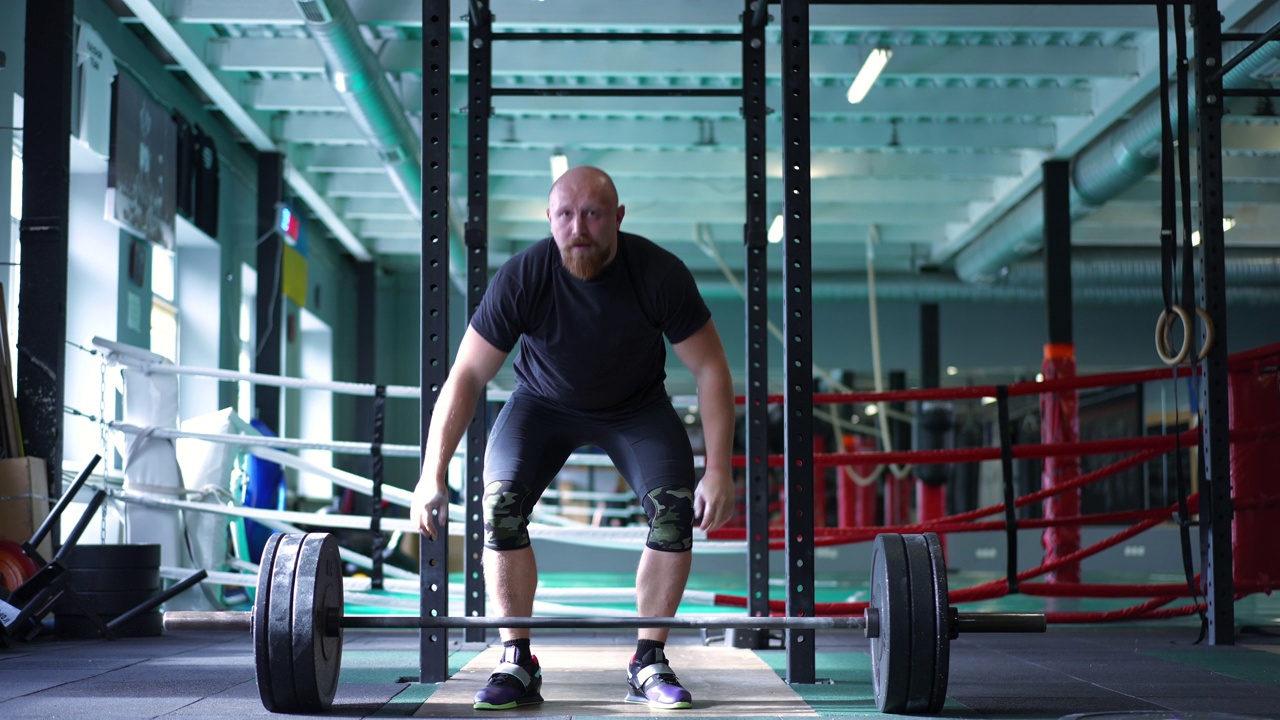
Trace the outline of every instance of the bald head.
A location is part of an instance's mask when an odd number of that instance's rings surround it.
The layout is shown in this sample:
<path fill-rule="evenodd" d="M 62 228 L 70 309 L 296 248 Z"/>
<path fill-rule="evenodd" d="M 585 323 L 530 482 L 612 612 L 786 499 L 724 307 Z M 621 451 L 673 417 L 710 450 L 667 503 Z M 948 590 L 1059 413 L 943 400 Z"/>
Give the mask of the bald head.
<path fill-rule="evenodd" d="M 568 189 L 572 192 L 589 192 L 595 195 L 603 202 L 609 202 L 614 206 L 618 205 L 619 199 L 616 187 L 608 174 L 599 168 L 592 166 L 583 165 L 570 168 L 553 183 L 549 195 L 552 199 L 560 189 Z"/>
<path fill-rule="evenodd" d="M 593 279 L 614 257 L 617 249 L 618 231 L 626 208 L 620 205 L 616 187 L 608 174 L 598 168 L 590 166 L 577 166 L 565 172 L 553 185 L 549 194 L 547 216 L 565 268 L 575 276 L 585 280 Z"/>

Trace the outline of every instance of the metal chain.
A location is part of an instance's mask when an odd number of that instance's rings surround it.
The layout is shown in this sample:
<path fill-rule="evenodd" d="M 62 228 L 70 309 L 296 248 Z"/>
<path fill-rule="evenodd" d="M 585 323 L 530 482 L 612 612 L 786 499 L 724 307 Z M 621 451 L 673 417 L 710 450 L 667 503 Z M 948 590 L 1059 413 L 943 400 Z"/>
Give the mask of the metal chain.
<path fill-rule="evenodd" d="M 99 415 L 98 419 L 99 427 L 100 454 L 103 459 L 100 468 L 102 487 L 105 488 L 107 483 L 107 467 L 110 463 L 110 457 L 107 452 L 107 431 L 106 398 L 106 360 L 104 355 L 100 363 Z M 106 545 L 107 510 L 109 503 L 104 501 L 101 508 L 100 531 L 100 543 Z"/>

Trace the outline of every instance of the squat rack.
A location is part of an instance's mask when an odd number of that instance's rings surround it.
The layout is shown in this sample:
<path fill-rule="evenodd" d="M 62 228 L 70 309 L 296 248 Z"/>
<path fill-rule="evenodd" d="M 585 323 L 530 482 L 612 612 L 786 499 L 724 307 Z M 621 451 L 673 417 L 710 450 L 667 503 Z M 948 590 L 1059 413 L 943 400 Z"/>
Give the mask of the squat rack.
<path fill-rule="evenodd" d="M 467 131 L 466 299 L 469 319 L 487 288 L 489 116 L 495 95 L 620 96 L 691 95 L 740 96 L 745 127 L 746 219 L 744 230 L 746 296 L 745 339 L 748 577 L 748 614 L 757 617 L 768 616 L 767 417 L 768 335 L 766 224 L 765 28 L 769 3 L 780 5 L 782 49 L 783 214 L 785 218 L 784 267 L 784 349 L 783 353 L 786 509 L 785 579 L 787 616 L 814 615 L 812 297 L 810 183 L 809 7 L 816 4 L 1107 5 L 1109 0 L 1037 3 L 1026 0 L 898 0 L 743 0 L 740 33 L 493 33 L 489 0 L 469 0 Z M 1228 397 L 1221 149 L 1222 98 L 1221 21 L 1216 0 L 1137 0 L 1141 4 L 1189 4 L 1194 15 L 1201 241 L 1198 300 L 1211 320 L 1216 341 L 1200 364 L 1204 479 L 1201 503 L 1201 555 L 1206 581 L 1210 644 L 1234 644 L 1234 626 L 1228 438 Z M 738 42 L 742 43 L 742 88 L 496 88 L 492 87 L 492 42 L 525 40 Z M 449 179 L 450 53 L 449 0 L 423 0 L 423 173 L 421 271 L 421 426 L 424 433 L 449 368 Z M 467 436 L 464 489 L 464 606 L 467 617 L 484 615 L 484 586 L 480 568 L 482 465 L 486 436 L 486 398 L 482 395 Z M 448 615 L 448 529 L 443 523 L 435 541 L 421 539 L 421 615 Z M 787 682 L 815 683 L 813 629 L 786 630 Z M 443 682 L 448 676 L 446 631 L 424 628 L 420 642 L 420 682 Z M 1263 36 L 1229 36 L 1233 40 L 1255 40 L 1241 58 L 1275 36 L 1275 30 Z M 483 629 L 466 629 L 467 641 L 483 640 Z M 1200 327 L 1202 344 L 1210 330 Z"/>

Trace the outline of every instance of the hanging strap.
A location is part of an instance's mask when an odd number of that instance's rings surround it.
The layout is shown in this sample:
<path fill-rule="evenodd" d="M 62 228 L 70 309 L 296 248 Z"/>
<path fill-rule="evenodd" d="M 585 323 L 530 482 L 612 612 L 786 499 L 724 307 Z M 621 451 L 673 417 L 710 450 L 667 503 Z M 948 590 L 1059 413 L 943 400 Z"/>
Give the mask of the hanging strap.
<path fill-rule="evenodd" d="M 1176 258 L 1176 193 L 1174 184 L 1175 162 L 1173 151 L 1173 134 L 1169 96 L 1170 92 L 1168 57 L 1168 8 L 1161 3 L 1156 5 L 1158 21 L 1160 81 L 1161 151 L 1161 199 L 1162 221 L 1160 233 L 1161 261 L 1161 287 L 1166 317 L 1173 314 L 1173 275 Z"/>

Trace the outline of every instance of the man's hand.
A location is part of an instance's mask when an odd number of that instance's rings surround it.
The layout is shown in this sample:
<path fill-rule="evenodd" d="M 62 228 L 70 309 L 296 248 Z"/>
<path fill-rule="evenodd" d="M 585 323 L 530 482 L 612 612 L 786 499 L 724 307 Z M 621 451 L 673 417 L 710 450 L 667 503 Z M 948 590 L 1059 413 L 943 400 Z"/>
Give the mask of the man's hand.
<path fill-rule="evenodd" d="M 436 538 L 437 529 L 447 521 L 449 509 L 447 494 L 435 490 L 432 482 L 419 482 L 415 489 L 410 510 L 411 522 L 416 525 L 422 533 L 432 540 Z"/>
<path fill-rule="evenodd" d="M 732 518 L 735 508 L 735 489 L 731 474 L 727 472 L 719 472 L 707 471 L 695 489 L 694 498 L 694 518 L 701 518 L 700 529 L 707 531 L 715 530 L 723 526 Z"/>

